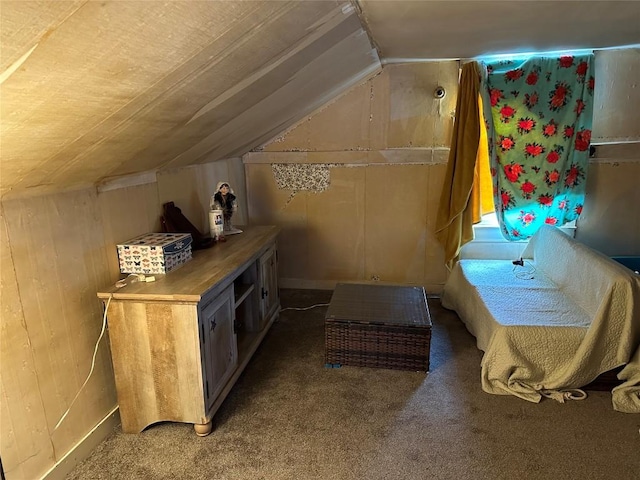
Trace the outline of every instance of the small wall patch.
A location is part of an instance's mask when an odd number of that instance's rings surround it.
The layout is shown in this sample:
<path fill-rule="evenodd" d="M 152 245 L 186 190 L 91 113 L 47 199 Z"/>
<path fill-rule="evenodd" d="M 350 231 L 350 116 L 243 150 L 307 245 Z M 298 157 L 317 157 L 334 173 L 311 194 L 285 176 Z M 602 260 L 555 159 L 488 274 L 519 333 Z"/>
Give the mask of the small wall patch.
<path fill-rule="evenodd" d="M 330 184 L 330 164 L 272 164 L 272 172 L 278 189 L 286 189 L 296 191 L 304 191 L 321 192 L 327 190 Z"/>

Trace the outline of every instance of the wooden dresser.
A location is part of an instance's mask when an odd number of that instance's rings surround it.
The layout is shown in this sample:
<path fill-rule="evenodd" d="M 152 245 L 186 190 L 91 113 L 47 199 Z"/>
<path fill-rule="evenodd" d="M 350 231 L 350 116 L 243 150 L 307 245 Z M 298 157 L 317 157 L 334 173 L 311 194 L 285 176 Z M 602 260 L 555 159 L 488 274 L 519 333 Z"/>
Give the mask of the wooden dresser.
<path fill-rule="evenodd" d="M 156 275 L 156 281 L 133 283 L 122 288 L 109 287 L 97 294 L 108 307 L 107 316 L 112 357 L 123 432 L 138 433 L 153 422 L 166 421 L 193 423 L 197 434 L 203 436 L 211 432 L 213 417 L 276 318 L 280 309 L 277 280 L 277 261 L 276 238 L 279 231 L 277 227 L 244 227 L 244 233 L 231 236 L 209 249 L 194 252 L 190 261 L 166 275 Z"/>

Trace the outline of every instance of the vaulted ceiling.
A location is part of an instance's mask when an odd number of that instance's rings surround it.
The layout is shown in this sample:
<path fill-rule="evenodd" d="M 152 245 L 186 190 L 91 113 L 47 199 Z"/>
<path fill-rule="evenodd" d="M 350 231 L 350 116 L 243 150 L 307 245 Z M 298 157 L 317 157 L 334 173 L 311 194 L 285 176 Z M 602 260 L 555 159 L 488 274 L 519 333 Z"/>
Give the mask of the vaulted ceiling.
<path fill-rule="evenodd" d="M 11 1 L 0 1 L 0 193 L 3 198 L 94 185 L 121 176 L 203 163 L 241 155 L 267 141 L 342 92 L 378 72 L 386 62 L 429 59 L 468 58 L 484 54 L 572 48 L 601 48 L 640 44 L 640 2 L 476 1 L 383 1 L 379 0 L 233 1 Z"/>

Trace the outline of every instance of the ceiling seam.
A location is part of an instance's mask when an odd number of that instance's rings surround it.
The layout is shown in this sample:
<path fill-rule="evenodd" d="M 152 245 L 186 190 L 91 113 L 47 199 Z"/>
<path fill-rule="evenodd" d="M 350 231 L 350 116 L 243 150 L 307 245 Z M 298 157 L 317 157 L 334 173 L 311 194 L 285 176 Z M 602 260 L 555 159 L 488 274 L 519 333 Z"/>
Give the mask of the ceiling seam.
<path fill-rule="evenodd" d="M 383 59 L 384 57 L 383 53 L 380 47 L 377 43 L 368 24 L 366 17 L 360 4 L 360 0 L 350 0 L 350 3 L 354 6 L 357 16 L 360 21 L 361 25 L 363 29 L 366 33 L 372 48 L 374 48 L 377 52 L 379 59 Z M 384 65 L 384 62 L 380 62 Z"/>

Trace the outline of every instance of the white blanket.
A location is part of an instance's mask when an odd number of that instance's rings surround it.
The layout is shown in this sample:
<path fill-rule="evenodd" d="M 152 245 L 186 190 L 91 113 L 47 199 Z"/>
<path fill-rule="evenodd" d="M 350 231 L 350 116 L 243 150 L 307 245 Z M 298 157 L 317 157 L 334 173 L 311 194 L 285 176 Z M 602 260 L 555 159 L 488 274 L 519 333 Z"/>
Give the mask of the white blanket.
<path fill-rule="evenodd" d="M 625 382 L 614 388 L 612 392 L 612 402 L 615 410 L 628 413 L 640 413 L 640 346 L 632 359 L 618 375 L 619 379 Z"/>
<path fill-rule="evenodd" d="M 445 286 L 442 301 L 444 306 L 456 311 L 469 330 L 476 337 L 478 347 L 485 352 L 482 361 L 482 388 L 487 392 L 497 394 L 511 394 L 536 403 L 545 395 L 562 401 L 582 392 L 573 390 L 589 383 L 602 373 L 628 363 L 640 343 L 640 283 L 631 271 L 574 240 L 552 227 L 543 227 L 532 239 L 525 253 L 527 259 L 524 267 L 514 267 L 510 261 L 492 260 L 461 260 L 454 268 Z"/>

